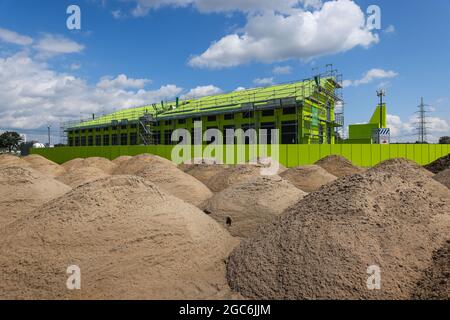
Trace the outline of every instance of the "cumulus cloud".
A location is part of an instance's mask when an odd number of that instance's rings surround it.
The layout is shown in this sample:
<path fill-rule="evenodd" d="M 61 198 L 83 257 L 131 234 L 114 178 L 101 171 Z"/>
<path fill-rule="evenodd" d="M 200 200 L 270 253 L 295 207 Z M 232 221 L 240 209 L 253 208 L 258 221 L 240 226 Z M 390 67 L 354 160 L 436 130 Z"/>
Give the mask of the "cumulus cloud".
<path fill-rule="evenodd" d="M 206 85 L 208 86 L 199 86 L 190 90 L 189 92 L 181 97 L 183 99 L 191 99 L 218 94 L 223 92 L 221 89 L 215 86 L 211 85 Z"/>
<path fill-rule="evenodd" d="M 0 114 L 0 127 L 19 129 L 36 129 L 53 122 L 55 128 L 61 119 L 79 119 L 80 113 L 94 113 L 99 114 L 103 112 L 109 113 L 118 108 L 125 108 L 148 104 L 157 101 L 172 99 L 181 93 L 183 89 L 173 85 L 166 85 L 154 90 L 139 89 L 140 81 L 134 82 L 135 79 L 120 76 L 111 80 L 112 86 L 89 85 L 85 80 L 69 74 L 54 71 L 45 63 L 34 59 L 24 53 L 20 53 L 4 58 L 0 58 Z M 125 84 L 134 84 L 135 90 L 125 90 L 118 85 L 120 78 L 126 79 Z"/>
<path fill-rule="evenodd" d="M 97 87 L 103 89 L 107 90 L 116 89 L 130 89 L 128 88 L 136 89 L 140 89 L 144 88 L 147 84 L 151 83 L 151 79 L 137 79 L 129 78 L 124 74 L 119 74 L 116 78 L 112 78 L 108 76 L 104 77 L 97 83 Z"/>
<path fill-rule="evenodd" d="M 74 41 L 69 39 L 62 36 L 49 34 L 44 34 L 36 43 L 33 47 L 38 53 L 39 56 L 46 58 L 64 54 L 78 53 L 84 50 L 84 46 Z"/>
<path fill-rule="evenodd" d="M 274 67 L 272 71 L 275 75 L 287 75 L 292 73 L 292 67 L 288 66 L 276 66 L 278 67 Z"/>
<path fill-rule="evenodd" d="M 357 80 L 345 80 L 343 83 L 344 87 L 354 86 L 355 87 L 371 83 L 377 80 L 390 79 L 394 78 L 398 76 L 398 73 L 394 71 L 389 71 L 381 69 L 375 68 L 366 72 L 361 79 Z M 386 82 L 383 83 L 386 84 Z"/>
<path fill-rule="evenodd" d="M 403 121 L 398 115 L 393 115 L 387 114 L 387 125 L 391 130 L 391 136 L 393 142 L 414 142 L 418 140 L 417 133 L 417 125 L 418 121 L 417 117 L 411 116 L 407 121 Z M 438 117 L 427 117 L 428 136 L 428 142 L 433 143 L 437 142 L 440 136 L 445 135 L 450 133 L 450 126 L 445 120 Z"/>
<path fill-rule="evenodd" d="M 30 37 L 22 35 L 10 30 L 2 28 L 0 28 L 0 41 L 8 43 L 17 44 L 15 45 L 25 46 L 29 45 L 33 43 L 33 39 Z"/>
<path fill-rule="evenodd" d="M 308 11 L 298 9 L 289 14 L 280 14 L 274 11 L 253 15 L 249 15 L 247 23 L 241 34 L 237 33 L 228 35 L 213 44 L 203 53 L 190 59 L 189 65 L 193 67 L 217 69 L 236 66 L 254 61 L 270 63 L 287 60 L 292 58 L 305 59 L 347 51 L 359 46 L 366 48 L 379 41 L 379 37 L 367 29 L 364 14 L 357 4 L 349 0 L 326 1 L 320 9 Z"/>
<path fill-rule="evenodd" d="M 274 83 L 274 79 L 273 77 L 270 77 L 266 78 L 257 78 L 253 80 L 253 83 L 259 86 L 264 86 L 273 85 Z"/>

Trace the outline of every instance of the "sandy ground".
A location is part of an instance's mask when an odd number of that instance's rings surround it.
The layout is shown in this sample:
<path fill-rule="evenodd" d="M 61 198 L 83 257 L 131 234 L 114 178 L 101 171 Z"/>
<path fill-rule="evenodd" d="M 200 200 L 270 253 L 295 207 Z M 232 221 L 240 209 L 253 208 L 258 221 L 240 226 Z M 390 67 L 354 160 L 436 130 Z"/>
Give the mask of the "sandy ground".
<path fill-rule="evenodd" d="M 280 174 L 281 177 L 287 180 L 292 183 L 296 187 L 306 192 L 312 192 L 316 191 L 325 185 L 336 180 L 337 177 L 329 173 L 321 167 L 316 165 L 312 165 L 310 166 L 302 166 L 289 169 Z"/>

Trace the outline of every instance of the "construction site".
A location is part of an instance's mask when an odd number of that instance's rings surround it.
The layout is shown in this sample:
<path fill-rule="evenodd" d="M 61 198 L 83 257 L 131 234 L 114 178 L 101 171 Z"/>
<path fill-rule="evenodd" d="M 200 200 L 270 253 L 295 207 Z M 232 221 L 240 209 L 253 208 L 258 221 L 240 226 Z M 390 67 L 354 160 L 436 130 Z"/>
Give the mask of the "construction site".
<path fill-rule="evenodd" d="M 383 91 L 378 93 L 380 101 L 368 123 L 349 125 L 348 137 L 344 138 L 344 102 L 342 94 L 342 78 L 332 69 L 326 73 L 298 82 L 195 99 L 156 103 L 86 120 L 66 123 L 62 127 L 67 147 L 34 149 L 28 157 L 0 154 L 0 299 L 96 300 L 100 299 L 183 300 L 324 300 L 409 300 L 450 299 L 450 148 L 445 145 L 390 145 Z M 222 161 L 209 157 L 174 164 L 171 152 L 177 143 L 172 134 L 177 128 L 192 133 L 189 142 L 204 149 L 213 144 L 226 149 L 228 144 L 244 146 L 244 162 L 236 162 L 235 155 Z M 224 132 L 221 141 L 213 140 L 198 142 L 195 138 L 196 123 L 201 123 L 201 137 L 210 128 Z M 249 152 L 252 145 L 278 145 L 277 153 L 251 159 Z M 278 161 L 277 172 L 263 173 L 274 158 Z M 70 269 L 81 273 L 81 280 L 69 283 Z M 226 135 L 227 129 L 242 129 L 244 137 Z M 257 142 L 244 134 L 249 129 L 257 130 Z M 271 135 L 276 128 L 281 134 Z"/>

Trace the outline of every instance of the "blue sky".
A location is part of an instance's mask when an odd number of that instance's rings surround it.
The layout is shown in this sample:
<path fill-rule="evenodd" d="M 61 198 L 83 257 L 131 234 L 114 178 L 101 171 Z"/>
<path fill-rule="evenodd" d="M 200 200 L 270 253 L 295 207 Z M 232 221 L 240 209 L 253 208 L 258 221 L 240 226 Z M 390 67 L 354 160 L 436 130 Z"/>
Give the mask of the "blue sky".
<path fill-rule="evenodd" d="M 87 117 L 90 112 L 100 113 L 185 95 L 196 96 L 306 78 L 313 74 L 313 69 L 331 63 L 343 73 L 346 85 L 344 90 L 347 123 L 359 123 L 367 121 L 377 101 L 376 89 L 386 87 L 389 119 L 396 141 L 415 141 L 413 116 L 422 95 L 430 106 L 430 141 L 450 133 L 450 40 L 447 32 L 450 28 L 450 1 L 444 0 L 423 1 L 419 0 L 373 1 L 267 0 L 90 0 L 66 1 L 0 0 L 0 129 L 14 129 L 35 136 L 41 135 L 49 122 L 56 129 L 59 120 Z M 81 30 L 68 30 L 66 26 L 66 9 L 71 3 L 81 7 Z M 366 10 L 371 4 L 381 7 L 381 30 L 368 30 L 365 26 Z"/>

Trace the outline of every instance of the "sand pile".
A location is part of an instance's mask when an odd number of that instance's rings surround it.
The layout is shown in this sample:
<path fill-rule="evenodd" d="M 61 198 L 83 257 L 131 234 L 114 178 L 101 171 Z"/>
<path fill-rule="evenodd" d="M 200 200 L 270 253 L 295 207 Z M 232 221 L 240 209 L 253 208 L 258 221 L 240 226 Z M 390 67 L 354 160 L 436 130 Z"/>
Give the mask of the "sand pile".
<path fill-rule="evenodd" d="M 66 172 L 65 168 L 56 163 L 45 158 L 39 155 L 30 155 L 23 158 L 28 163 L 30 167 L 42 173 L 52 177 L 56 177 L 65 173 Z"/>
<path fill-rule="evenodd" d="M 365 170 L 361 168 L 354 165 L 347 159 L 341 156 L 336 155 L 332 155 L 315 162 L 316 165 L 320 166 L 330 173 L 339 178 L 355 174 L 361 173 Z"/>
<path fill-rule="evenodd" d="M 423 271 L 431 265 L 433 251 L 441 247 L 450 232 L 450 191 L 418 169 L 412 171 L 413 165 L 405 160 L 396 160 L 379 166 L 361 174 L 345 177 L 325 186 L 319 191 L 308 195 L 296 205 L 291 207 L 271 224 L 267 224 L 258 229 L 257 235 L 243 242 L 231 255 L 227 267 L 227 274 L 230 286 L 235 290 L 250 298 L 277 299 L 406 299 L 410 297 Z M 375 264 L 381 268 L 382 282 L 381 290 L 367 290 L 367 268 Z"/>
<path fill-rule="evenodd" d="M 304 192 L 298 189 L 290 183 L 277 176 L 259 176 L 243 182 L 233 185 L 217 194 L 212 198 L 206 201 L 201 207 L 208 214 L 225 227 L 233 236 L 240 237 L 248 237 L 262 224 L 269 222 L 276 216 L 282 213 L 285 209 L 294 204 L 306 195 Z"/>
<path fill-rule="evenodd" d="M 237 242 L 212 219 L 195 207 L 161 191 L 155 186 L 138 177 L 126 176 L 117 176 L 99 180 L 75 189 L 64 196 L 41 207 L 26 218 L 17 221 L 4 232 L 0 246 L 0 298 L 7 299 L 190 299 L 225 298 L 230 293 L 226 284 L 224 259 Z M 77 265 L 81 268 L 82 289 L 69 292 L 65 287 L 68 276 L 65 271 L 69 265 Z"/>
<path fill-rule="evenodd" d="M 440 172 L 434 176 L 434 179 L 439 182 L 446 186 L 450 189 L 450 169 L 447 169 L 441 172 Z"/>
<path fill-rule="evenodd" d="M 99 179 L 104 178 L 109 176 L 107 173 L 100 169 L 93 167 L 81 167 L 79 168 L 75 168 L 56 178 L 59 181 L 65 184 L 74 188 L 79 186 Z"/>
<path fill-rule="evenodd" d="M 322 187 L 322 186 L 334 181 L 338 178 L 337 177 L 329 173 L 321 167 L 316 165 L 312 165 L 310 166 L 302 166 L 289 169 L 280 174 L 281 177 L 287 180 L 295 186 L 300 189 L 306 192 L 312 192 L 316 191 Z"/>
<path fill-rule="evenodd" d="M 92 157 L 83 159 L 80 158 L 74 159 L 67 162 L 62 165 L 67 171 L 71 171 L 75 169 L 86 167 L 93 167 L 101 170 L 108 174 L 112 174 L 117 167 L 118 166 L 108 159 L 99 157 Z"/>
<path fill-rule="evenodd" d="M 215 180 L 217 176 L 222 174 L 230 166 L 224 165 L 218 165 L 198 164 L 193 165 L 185 165 L 180 168 L 182 170 L 195 178 L 200 181 L 204 184 L 211 189 L 211 187 L 214 187 Z"/>
<path fill-rule="evenodd" d="M 199 205 L 204 201 L 213 196 L 212 192 L 202 183 L 193 177 L 179 170 L 175 164 L 168 160 L 157 156 L 147 154 L 143 154 L 134 157 L 121 165 L 113 173 L 121 175 L 123 174 L 135 175 L 153 183 L 163 190 L 187 202 L 195 205 Z"/>
<path fill-rule="evenodd" d="M 58 181 L 29 167 L 11 166 L 0 166 L 0 228 L 8 224 L 25 215 L 30 211 L 46 202 L 59 196 L 69 191 L 69 187 Z"/>
<path fill-rule="evenodd" d="M 450 300 L 450 240 L 447 240 L 445 245 L 434 253 L 433 258 L 433 264 L 425 271 L 423 276 L 420 280 L 416 289 L 412 297 L 414 299 L 423 299 L 428 300 L 433 299 L 446 300 Z"/>
<path fill-rule="evenodd" d="M 24 167 L 29 166 L 28 162 L 25 161 L 19 157 L 14 155 L 8 154 L 0 154 L 0 166 L 20 166 Z"/>
<path fill-rule="evenodd" d="M 111 161 L 117 166 L 119 166 L 128 161 L 133 157 L 131 156 L 121 156 Z"/>
<path fill-rule="evenodd" d="M 438 159 L 430 164 L 426 165 L 425 168 L 430 171 L 436 174 L 447 169 L 450 169 L 450 154 L 448 155 L 447 155 Z"/>

